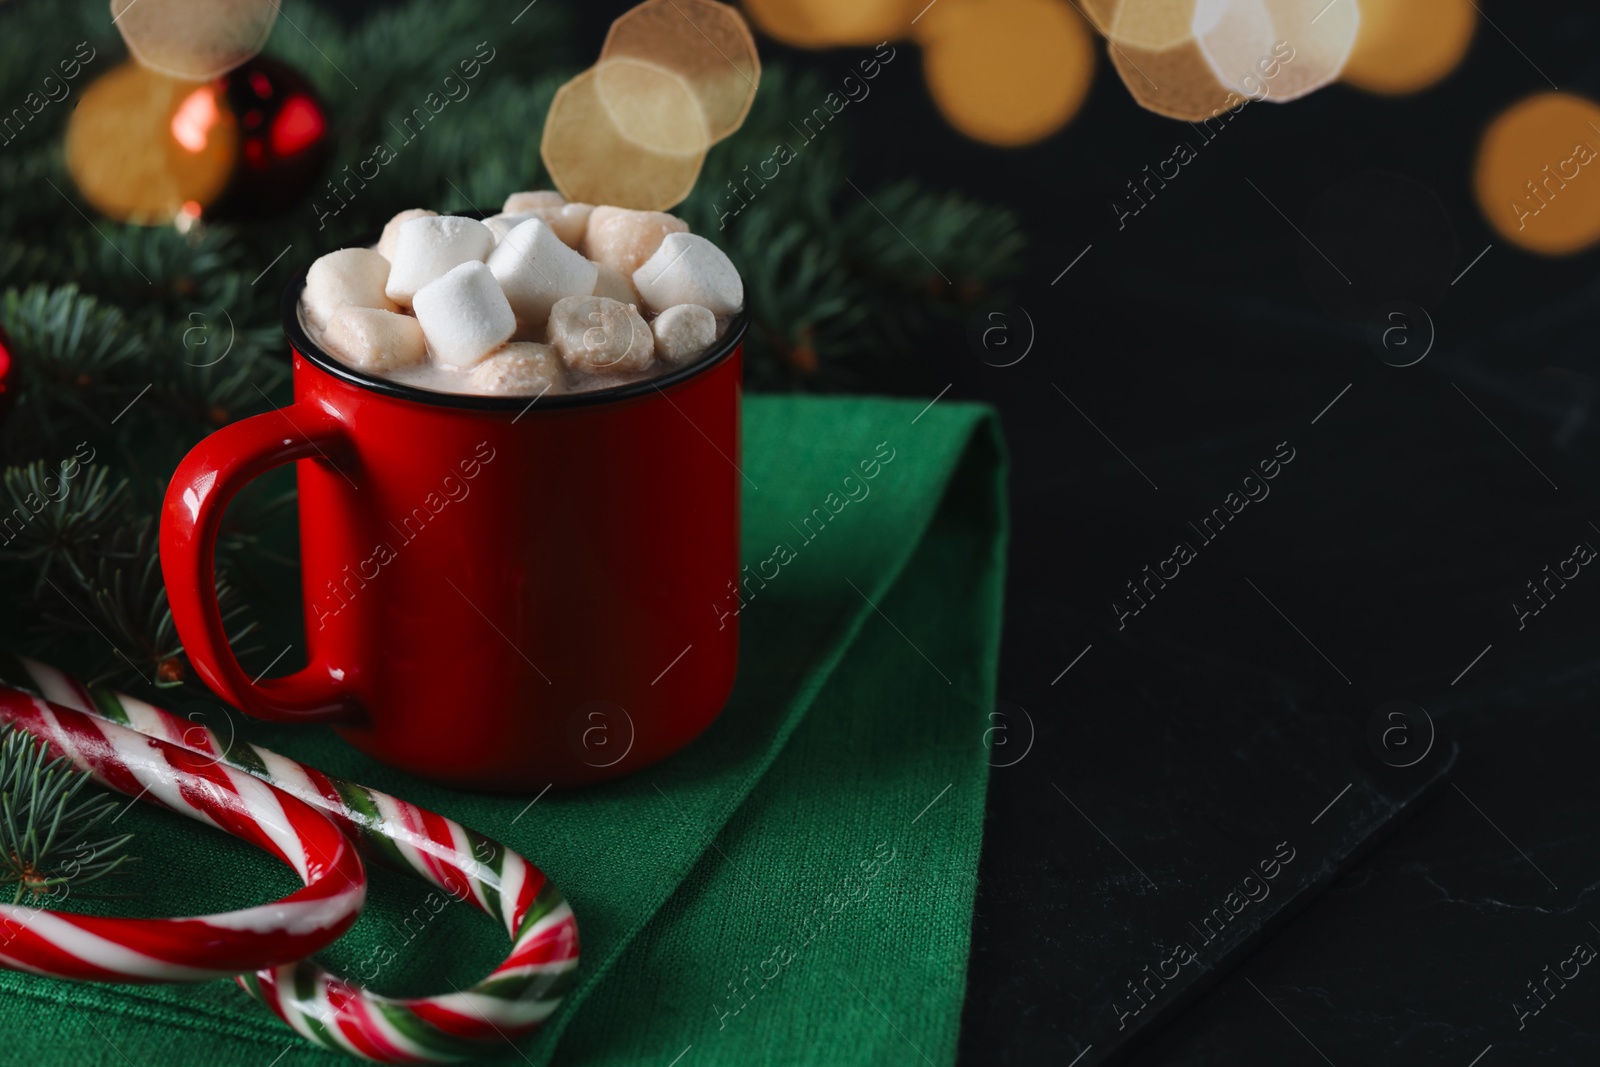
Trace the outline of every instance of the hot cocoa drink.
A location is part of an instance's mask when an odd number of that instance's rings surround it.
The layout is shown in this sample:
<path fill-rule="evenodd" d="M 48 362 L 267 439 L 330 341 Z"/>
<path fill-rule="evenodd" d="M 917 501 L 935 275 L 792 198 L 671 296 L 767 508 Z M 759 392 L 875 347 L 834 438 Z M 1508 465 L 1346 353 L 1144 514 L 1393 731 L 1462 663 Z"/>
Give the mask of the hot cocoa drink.
<path fill-rule="evenodd" d="M 310 335 L 331 355 L 354 368 L 423 389 L 460 394 L 533 396 L 588 391 L 651 378 L 692 364 L 712 348 L 744 304 L 743 286 L 738 272 L 723 251 L 671 214 L 568 202 L 557 192 L 513 193 L 499 214 L 482 221 L 413 208 L 391 218 L 375 248 L 348 248 L 327 254 L 311 265 L 301 299 L 300 316 Z"/>

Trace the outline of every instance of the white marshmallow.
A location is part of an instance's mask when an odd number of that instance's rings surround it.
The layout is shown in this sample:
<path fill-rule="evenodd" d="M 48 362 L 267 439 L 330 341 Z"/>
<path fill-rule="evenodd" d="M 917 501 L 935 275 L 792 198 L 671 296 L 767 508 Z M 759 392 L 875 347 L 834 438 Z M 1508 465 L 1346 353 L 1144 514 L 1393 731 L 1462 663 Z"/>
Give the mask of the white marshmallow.
<path fill-rule="evenodd" d="M 549 392 L 561 392 L 565 376 L 561 359 L 552 346 L 546 344 L 513 342 L 506 345 L 472 368 L 466 376 L 471 392 L 484 395 L 526 395 L 539 396 Z"/>
<path fill-rule="evenodd" d="M 668 234 L 688 232 L 688 224 L 675 216 L 661 212 L 643 211 L 607 206 L 595 207 L 589 217 L 584 249 L 589 258 L 609 266 L 625 276 L 631 276 L 656 250 Z"/>
<path fill-rule="evenodd" d="M 568 369 L 575 372 L 602 375 L 630 375 L 646 370 L 653 359 L 655 337 L 634 306 L 598 296 L 567 296 L 554 304 L 549 317 L 548 336 Z"/>
<path fill-rule="evenodd" d="M 544 190 L 516 192 L 509 195 L 502 206 L 502 213 L 510 214 L 531 212 L 537 210 L 558 208 L 567 203 L 563 195 L 556 191 Z"/>
<path fill-rule="evenodd" d="M 743 305 L 743 286 L 739 273 L 727 256 L 714 244 L 702 236 L 685 233 L 674 233 L 666 236 L 654 253 L 631 277 L 635 286 L 651 310 L 658 311 L 680 304 L 699 304 L 717 315 L 728 315 L 738 311 Z"/>
<path fill-rule="evenodd" d="M 486 218 L 483 223 L 491 230 L 497 243 L 515 226 L 536 216 L 530 211 L 520 213 L 503 213 Z"/>
<path fill-rule="evenodd" d="M 400 225 L 411 219 L 436 216 L 438 212 L 428 209 L 414 208 L 399 212 L 386 223 L 377 245 L 377 251 L 386 258 L 392 260 Z"/>
<path fill-rule="evenodd" d="M 639 294 L 627 276 L 604 264 L 597 264 L 597 278 L 592 294 L 636 306 L 641 302 Z"/>
<path fill-rule="evenodd" d="M 716 316 L 706 307 L 692 304 L 683 304 L 670 307 L 663 311 L 650 323 L 657 358 L 672 366 L 684 365 L 703 353 L 715 341 L 717 334 Z"/>
<path fill-rule="evenodd" d="M 399 226 L 386 292 L 388 296 L 402 306 L 409 305 L 419 290 L 461 264 L 469 262 L 482 262 L 495 247 L 493 234 L 484 224 L 476 220 L 458 216 L 428 216 L 407 220 Z"/>
<path fill-rule="evenodd" d="M 416 316 L 436 362 L 459 369 L 473 365 L 509 339 L 516 329 L 516 318 L 507 299 L 489 268 L 481 262 L 474 260 L 456 266 L 418 291 L 413 301 Z"/>
<path fill-rule="evenodd" d="M 426 357 L 425 339 L 418 321 L 410 316 L 385 310 L 347 305 L 335 311 L 329 319 L 322 337 L 323 345 L 342 361 L 359 369 L 376 372 L 385 372 L 422 363 Z"/>
<path fill-rule="evenodd" d="M 389 261 L 375 251 L 365 248 L 348 248 L 329 253 L 316 260 L 308 271 L 303 296 L 305 309 L 309 323 L 318 328 L 326 326 L 331 316 L 341 307 L 348 306 L 397 311 L 399 306 L 387 297 L 385 289 L 389 273 Z"/>
<path fill-rule="evenodd" d="M 597 268 L 580 254 L 564 244 L 542 220 L 535 218 L 521 223 L 508 232 L 488 258 L 488 267 L 503 290 L 523 327 L 537 327 L 548 318 L 552 306 L 562 297 L 592 294 L 596 284 Z"/>

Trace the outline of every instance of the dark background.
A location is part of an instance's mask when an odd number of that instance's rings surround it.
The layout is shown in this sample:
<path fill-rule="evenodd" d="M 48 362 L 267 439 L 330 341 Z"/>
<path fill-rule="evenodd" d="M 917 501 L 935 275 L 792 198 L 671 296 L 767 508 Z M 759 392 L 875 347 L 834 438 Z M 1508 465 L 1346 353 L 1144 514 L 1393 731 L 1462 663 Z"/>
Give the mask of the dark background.
<path fill-rule="evenodd" d="M 1300 728 L 1332 708 L 1354 717 L 1392 698 L 1417 701 L 1461 748 L 1451 785 L 1131 1059 L 1138 1064 L 1583 1064 L 1600 1062 L 1600 971 L 1588 966 L 1520 1030 L 1511 1004 L 1584 941 L 1600 948 L 1600 886 L 1596 623 L 1600 578 L 1585 572 L 1520 631 L 1510 601 L 1584 539 L 1600 545 L 1594 502 L 1597 285 L 1594 254 L 1548 260 L 1520 252 L 1489 230 L 1471 197 L 1471 167 L 1483 126 L 1505 106 L 1550 87 L 1600 97 L 1600 12 L 1591 5 L 1485 3 L 1470 55 L 1450 78 L 1420 95 L 1379 99 L 1338 85 L 1286 106 L 1251 104 L 1121 231 L 1111 204 L 1193 130 L 1137 108 L 1103 57 L 1089 100 L 1070 127 L 1034 148 L 1001 151 L 964 140 L 933 109 L 914 62 L 898 63 L 845 115 L 851 174 L 861 185 L 911 175 L 1014 208 L 1031 238 L 1012 307 L 995 320 L 984 307 L 919 354 L 913 379 L 870 380 L 872 389 L 995 403 L 1011 446 L 1013 526 L 1000 710 L 1037 731 L 1026 758 L 993 771 L 961 1054 L 967 1063 L 1070 1063 L 1082 1048 L 1072 1009 L 1085 937 L 1137 943 L 1160 893 L 1181 895 L 1228 855 L 1270 854 L 1276 825 L 1305 818 L 1357 772 L 1348 737 L 1325 740 Z M 1120 632 L 1109 601 L 1286 440 L 1297 452 L 1272 489 Z M 1403 299 L 1410 356 L 1435 341 L 1422 362 L 1402 370 L 1379 359 L 1371 316 Z M 798 53 L 762 39 L 763 55 L 839 79 L 868 49 Z M 594 49 L 625 1 L 573 6 Z M 985 352 L 971 337 L 996 324 L 1014 348 Z M 1351 278 L 1334 278 L 1308 237 Z"/>

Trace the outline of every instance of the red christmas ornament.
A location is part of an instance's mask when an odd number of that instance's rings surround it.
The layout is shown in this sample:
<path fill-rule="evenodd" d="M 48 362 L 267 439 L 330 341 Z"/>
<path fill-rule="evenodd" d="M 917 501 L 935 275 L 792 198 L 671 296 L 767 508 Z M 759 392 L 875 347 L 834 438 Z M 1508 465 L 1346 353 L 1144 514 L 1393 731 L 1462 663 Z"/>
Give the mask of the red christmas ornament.
<path fill-rule="evenodd" d="M 10 347 L 10 340 L 3 327 L 0 325 L 0 405 L 10 398 L 10 382 L 12 363 Z"/>
<path fill-rule="evenodd" d="M 235 118 L 239 137 L 239 155 L 226 187 L 216 201 L 204 210 L 205 218 L 246 219 L 272 215 L 299 203 L 319 177 L 330 151 L 326 110 L 307 79 L 284 62 L 258 55 L 218 80 L 225 103 Z"/>
<path fill-rule="evenodd" d="M 4 420 L 9 414 L 15 402 L 16 396 L 13 379 L 14 371 L 14 363 L 11 352 L 11 341 L 4 328 L 0 324 L 0 420 Z"/>

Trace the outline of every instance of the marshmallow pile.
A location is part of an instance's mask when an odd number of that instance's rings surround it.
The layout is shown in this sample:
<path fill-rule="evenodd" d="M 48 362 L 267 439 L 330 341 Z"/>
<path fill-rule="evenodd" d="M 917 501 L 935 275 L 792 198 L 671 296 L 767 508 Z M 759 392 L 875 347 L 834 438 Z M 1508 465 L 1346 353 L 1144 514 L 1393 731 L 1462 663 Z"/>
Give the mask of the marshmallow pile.
<path fill-rule="evenodd" d="M 684 366 L 706 353 L 743 305 L 742 279 L 725 253 L 671 214 L 568 202 L 557 192 L 515 192 L 498 214 L 483 221 L 418 209 L 398 213 L 385 227 L 376 248 L 347 248 L 327 254 L 311 265 L 301 300 L 302 319 L 322 348 L 352 367 L 441 392 L 522 395 L 584 391 L 651 377 Z"/>

